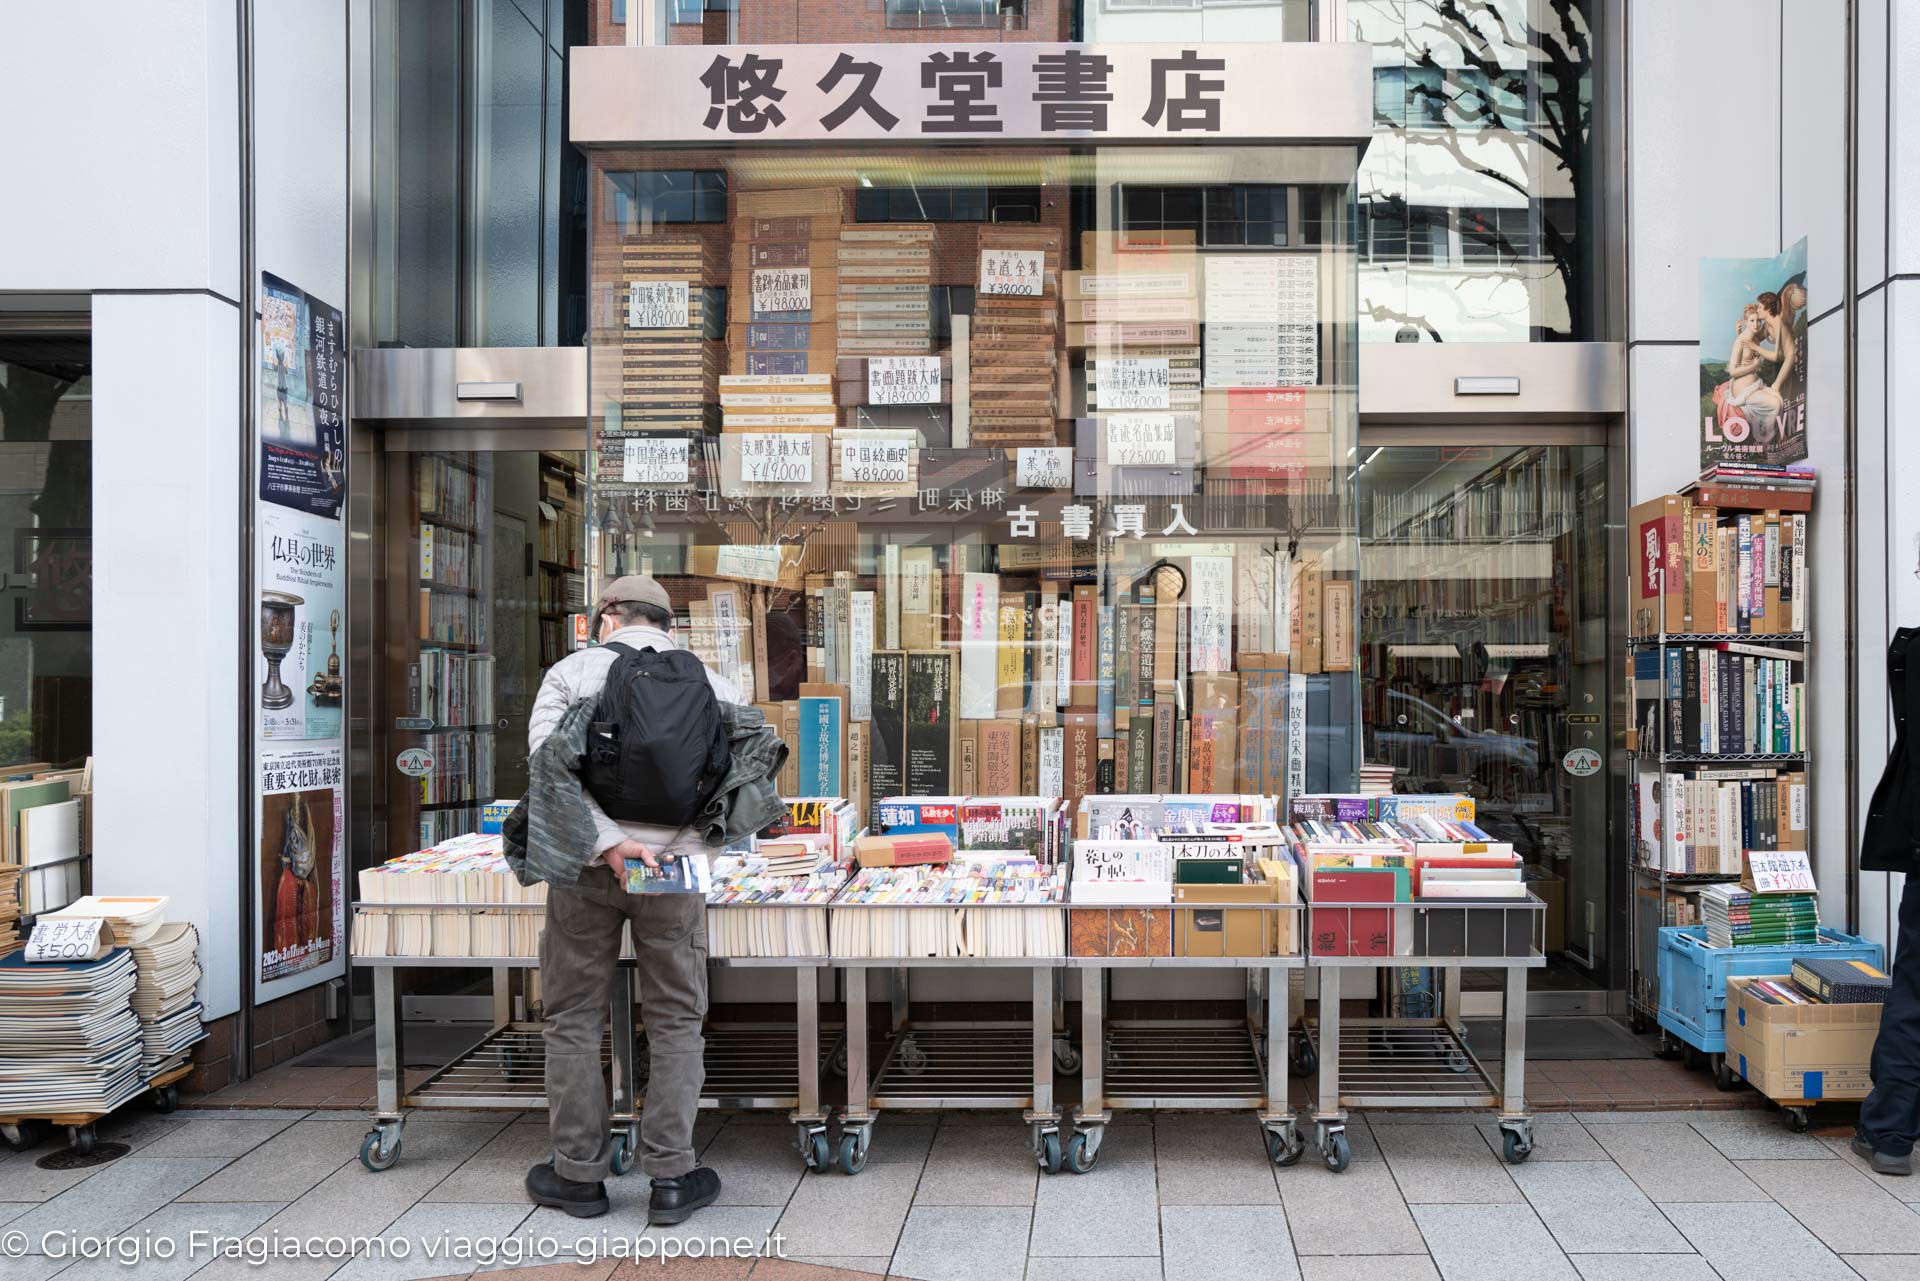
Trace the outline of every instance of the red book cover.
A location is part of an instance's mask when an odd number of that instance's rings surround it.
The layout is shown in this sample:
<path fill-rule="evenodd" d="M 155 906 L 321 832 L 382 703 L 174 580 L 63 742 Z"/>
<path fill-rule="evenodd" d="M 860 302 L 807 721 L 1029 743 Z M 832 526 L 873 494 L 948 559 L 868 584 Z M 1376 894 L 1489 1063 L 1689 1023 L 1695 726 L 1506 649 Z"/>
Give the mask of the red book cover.
<path fill-rule="evenodd" d="M 1312 884 L 1312 954 L 1323 956 L 1386 956 L 1392 953 L 1392 909 L 1322 908 L 1319 904 L 1395 902 L 1397 888 L 1395 871 L 1342 868 L 1315 871 Z"/>

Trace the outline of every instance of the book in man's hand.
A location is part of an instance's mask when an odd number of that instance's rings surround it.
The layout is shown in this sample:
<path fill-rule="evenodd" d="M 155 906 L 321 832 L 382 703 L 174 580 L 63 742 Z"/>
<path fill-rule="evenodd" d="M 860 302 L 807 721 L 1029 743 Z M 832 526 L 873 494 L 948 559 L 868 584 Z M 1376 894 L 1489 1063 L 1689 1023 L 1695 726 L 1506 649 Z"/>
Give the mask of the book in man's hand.
<path fill-rule="evenodd" d="M 661 856 L 658 868 L 651 867 L 638 860 L 627 860 L 625 886 L 627 893 L 692 893 L 706 896 L 712 889 L 710 861 L 702 856 L 687 857 Z"/>

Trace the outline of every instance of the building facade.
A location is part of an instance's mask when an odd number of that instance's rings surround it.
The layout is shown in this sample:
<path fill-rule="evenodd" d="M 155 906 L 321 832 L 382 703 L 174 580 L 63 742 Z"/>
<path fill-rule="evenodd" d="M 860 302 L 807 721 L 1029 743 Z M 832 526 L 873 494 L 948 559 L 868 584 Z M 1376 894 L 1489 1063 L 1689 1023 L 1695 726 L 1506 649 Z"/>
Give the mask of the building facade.
<path fill-rule="evenodd" d="M 1920 443 L 1895 425 L 1909 375 L 1893 354 L 1914 274 L 1900 140 L 1920 129 L 1901 61 L 1919 17 L 1891 0 L 1654 5 L 1608 0 L 330 0 L 194 2 L 26 10 L 0 20 L 14 152 L 47 174 L 0 209 L 0 481 L 12 550 L 0 627 L 0 768 L 94 759 L 89 882 L 99 892 L 163 892 L 200 929 L 212 1041 L 203 1085 L 279 1063 L 355 1023 L 345 925 L 355 869 L 475 826 L 484 803 L 520 793 L 527 704 L 598 576 L 649 568 L 670 582 L 694 644 L 771 706 L 840 683 L 869 718 L 877 692 L 854 655 L 948 651 L 955 760 L 898 790 L 990 792 L 988 777 L 1077 789 L 1247 778 L 1194 748 L 1258 684 L 1292 720 L 1270 764 L 1275 791 L 1351 788 L 1363 763 L 1396 767 L 1404 784 L 1466 790 L 1526 859 L 1548 911 L 1549 968 L 1534 987 L 1537 1010 L 1626 1013 L 1649 888 L 1634 866 L 1628 510 L 1700 472 L 1701 259 L 1774 258 L 1806 240 L 1805 418 L 1820 487 L 1811 513 L 1808 836 L 1826 918 L 1887 940 L 1898 886 L 1854 870 L 1858 825 L 1890 740 L 1879 646 L 1918 610 Z M 1072 619 L 1076 589 L 1117 616 L 1178 592 L 1169 670 L 1117 673 L 1103 705 L 1097 647 L 1031 667 L 1001 668 L 1028 611 Z M 868 596 L 865 650 L 808 634 L 808 588 Z M 1300 630 L 1298 579 L 1309 568 L 1346 619 Z M 457 981 L 417 1005 L 467 999 Z"/>

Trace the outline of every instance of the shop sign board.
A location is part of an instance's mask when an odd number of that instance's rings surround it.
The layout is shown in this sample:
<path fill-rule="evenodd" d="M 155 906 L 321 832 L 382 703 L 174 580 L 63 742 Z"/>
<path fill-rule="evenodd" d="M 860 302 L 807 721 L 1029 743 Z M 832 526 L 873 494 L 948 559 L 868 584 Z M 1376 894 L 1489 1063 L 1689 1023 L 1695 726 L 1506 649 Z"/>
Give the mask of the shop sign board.
<path fill-rule="evenodd" d="M 810 141 L 1094 141 L 1179 143 L 1192 141 L 1365 142 L 1371 126 L 1371 50 L 1348 43 L 980 43 L 602 46 L 571 51 L 571 139 L 579 144 L 696 144 Z"/>

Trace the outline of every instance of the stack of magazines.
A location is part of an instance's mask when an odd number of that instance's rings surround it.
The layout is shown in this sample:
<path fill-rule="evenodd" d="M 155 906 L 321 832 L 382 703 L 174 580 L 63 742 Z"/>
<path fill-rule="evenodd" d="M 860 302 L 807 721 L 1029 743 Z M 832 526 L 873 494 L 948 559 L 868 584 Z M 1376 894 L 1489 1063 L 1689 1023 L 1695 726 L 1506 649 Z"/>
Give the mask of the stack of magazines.
<path fill-rule="evenodd" d="M 816 852 L 810 861 L 797 860 L 791 851 L 721 856 L 713 861 L 708 906 L 718 909 L 707 916 L 710 955 L 721 957 L 825 957 L 828 953 L 826 906 L 846 881 L 846 869 L 833 862 L 830 854 Z"/>
<path fill-rule="evenodd" d="M 193 998 L 201 973 L 197 960 L 197 932 L 189 923 L 166 923 L 163 919 L 168 900 L 165 896 L 89 896 L 76 900 L 49 917 L 101 920 L 103 934 L 116 947 L 128 949 L 136 966 L 136 983 L 131 1004 L 138 1018 L 143 1049 L 142 1076 L 148 1080 L 185 1063 L 191 1046 L 207 1036 L 202 1025 L 202 1006 Z"/>
<path fill-rule="evenodd" d="M 97 960 L 27 963 L 25 951 L 0 958 L 0 1113 L 31 1116 L 70 1112 L 105 1113 L 136 1097 L 145 1087 L 141 1028 L 130 1001 L 136 986 L 136 963 L 130 950 L 116 947 Z"/>
<path fill-rule="evenodd" d="M 505 861 L 501 835 L 468 833 L 359 872 L 359 899 L 354 912 L 353 949 L 355 956 L 468 957 L 528 957 L 537 955 L 543 913 L 519 905 L 539 905 L 546 900 L 546 884 L 521 885 Z"/>
<path fill-rule="evenodd" d="M 1709 947 L 1774 946 L 1804 946 L 1819 942 L 1817 896 L 1810 893 L 1757 893 L 1736 884 L 1718 884 L 1703 890 L 1699 899 Z"/>
<path fill-rule="evenodd" d="M 831 954 L 837 957 L 1048 957 L 1066 955 L 1064 902 L 1067 870 L 1064 865 L 1041 866 L 1023 851 L 1003 852 L 998 858 L 985 851 L 967 851 L 965 863 L 868 868 L 858 872 L 836 899 L 831 921 Z"/>

